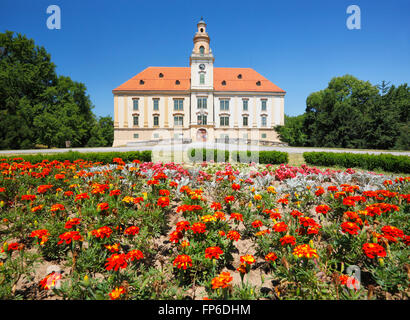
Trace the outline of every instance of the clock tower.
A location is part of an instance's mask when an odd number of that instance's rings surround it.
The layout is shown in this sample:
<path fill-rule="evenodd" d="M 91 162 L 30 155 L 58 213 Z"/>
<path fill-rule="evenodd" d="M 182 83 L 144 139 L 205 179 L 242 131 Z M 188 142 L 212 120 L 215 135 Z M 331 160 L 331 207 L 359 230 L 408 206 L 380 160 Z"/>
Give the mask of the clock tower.
<path fill-rule="evenodd" d="M 206 31 L 206 24 L 201 17 L 201 19 L 197 25 L 197 31 L 193 39 L 194 45 L 192 53 L 190 57 L 191 77 L 191 89 L 196 90 L 213 90 L 213 66 L 214 58 L 212 52 L 209 45 L 210 41 L 210 37 Z"/>

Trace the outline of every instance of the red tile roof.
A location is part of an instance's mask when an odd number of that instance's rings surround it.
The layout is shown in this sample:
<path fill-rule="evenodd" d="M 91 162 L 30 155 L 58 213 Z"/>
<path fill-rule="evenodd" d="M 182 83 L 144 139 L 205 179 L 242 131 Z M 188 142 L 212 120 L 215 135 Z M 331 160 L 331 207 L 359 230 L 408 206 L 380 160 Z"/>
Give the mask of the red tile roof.
<path fill-rule="evenodd" d="M 149 67 L 144 70 L 132 78 L 113 90 L 113 92 L 120 91 L 188 91 L 190 88 L 190 67 Z M 214 68 L 214 90 L 218 92 L 225 91 L 264 92 L 286 93 L 286 92 L 251 68 Z"/>

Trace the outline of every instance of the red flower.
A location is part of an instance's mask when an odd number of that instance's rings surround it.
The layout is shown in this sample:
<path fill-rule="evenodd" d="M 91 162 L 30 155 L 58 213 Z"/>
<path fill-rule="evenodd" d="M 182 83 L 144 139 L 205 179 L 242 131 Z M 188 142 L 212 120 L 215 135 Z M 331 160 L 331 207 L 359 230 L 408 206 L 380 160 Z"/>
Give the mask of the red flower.
<path fill-rule="evenodd" d="M 39 187 L 38 185 L 37 192 L 41 194 L 46 192 L 48 190 L 54 186 L 52 185 L 40 185 Z"/>
<path fill-rule="evenodd" d="M 65 193 L 64 191 L 64 196 L 67 197 L 71 196 L 75 193 L 72 191 L 66 191 Z"/>
<path fill-rule="evenodd" d="M 253 255 L 247 254 L 245 255 L 240 257 L 240 262 L 245 264 L 246 262 L 249 265 L 253 264 L 256 261 Z"/>
<path fill-rule="evenodd" d="M 59 245 L 65 242 L 65 244 L 70 244 L 73 240 L 78 241 L 78 240 L 82 241 L 83 239 L 81 235 L 78 231 L 68 231 L 70 232 L 66 232 L 60 235 L 59 236 L 60 240 L 57 244 Z"/>
<path fill-rule="evenodd" d="M 127 267 L 127 265 L 128 265 L 126 260 L 127 258 L 125 254 L 121 254 L 115 253 L 108 258 L 107 259 L 107 263 L 105 264 L 106 268 L 106 270 L 110 271 L 111 270 L 118 271 L 119 268 L 123 269 Z"/>
<path fill-rule="evenodd" d="M 97 209 L 99 209 L 101 211 L 105 211 L 109 209 L 109 204 L 106 202 L 102 202 L 104 203 L 100 203 L 97 205 Z"/>
<path fill-rule="evenodd" d="M 296 210 L 294 210 L 290 213 L 292 217 L 299 217 L 303 215 L 300 211 Z"/>
<path fill-rule="evenodd" d="M 178 231 L 175 231 L 171 233 L 169 239 L 170 242 L 178 243 L 181 238 L 182 240 L 183 235 L 182 233 Z"/>
<path fill-rule="evenodd" d="M 198 222 L 196 223 L 194 223 L 191 227 L 191 229 L 195 235 L 197 233 L 199 234 L 204 233 L 206 230 L 206 225 L 204 223 Z"/>
<path fill-rule="evenodd" d="M 281 245 L 283 246 L 287 244 L 296 245 L 296 238 L 294 236 L 288 235 L 286 235 L 280 239 Z"/>
<path fill-rule="evenodd" d="M 76 195 L 75 200 L 76 202 L 83 199 L 89 199 L 89 195 L 86 193 L 83 193 Z"/>
<path fill-rule="evenodd" d="M 129 251 L 126 256 L 128 260 L 129 258 L 131 261 L 143 259 L 144 258 L 143 253 L 139 250 L 134 249 L 134 250 Z"/>
<path fill-rule="evenodd" d="M 238 184 L 233 183 L 232 186 L 231 186 L 234 191 L 240 190 L 241 188 L 242 187 Z"/>
<path fill-rule="evenodd" d="M 275 232 L 286 232 L 288 227 L 285 222 L 280 222 L 275 224 L 274 224 L 272 228 Z"/>
<path fill-rule="evenodd" d="M 327 214 L 330 209 L 330 207 L 326 205 L 320 205 L 315 208 L 316 213 L 318 213 Z"/>
<path fill-rule="evenodd" d="M 230 230 L 227 234 L 226 237 L 231 240 L 238 241 L 241 237 L 239 233 L 240 232 L 238 232 L 234 230 Z"/>
<path fill-rule="evenodd" d="M 243 215 L 239 213 L 234 212 L 232 213 L 231 214 L 229 220 L 232 220 L 233 219 L 237 221 L 243 221 Z"/>
<path fill-rule="evenodd" d="M 73 218 L 69 220 L 68 220 L 65 225 L 66 230 L 67 229 L 71 229 L 74 226 L 80 224 L 81 220 L 82 219 L 77 218 Z"/>
<path fill-rule="evenodd" d="M 214 201 L 211 205 L 211 209 L 212 208 L 215 210 L 221 210 L 222 208 L 222 207 L 221 203 L 215 202 Z"/>
<path fill-rule="evenodd" d="M 386 256 L 386 252 L 384 248 L 378 244 L 374 243 L 365 243 L 362 248 L 366 256 L 372 259 L 376 257 L 376 256 L 380 257 L 384 257 Z"/>
<path fill-rule="evenodd" d="M 181 221 L 176 224 L 176 231 L 179 232 L 185 231 L 189 230 L 190 226 L 190 223 L 187 221 Z"/>
<path fill-rule="evenodd" d="M 315 193 L 316 196 L 319 196 L 325 193 L 324 188 L 320 186 L 319 187 L 318 185 L 317 190 Z"/>
<path fill-rule="evenodd" d="M 233 196 L 226 196 L 224 200 L 225 200 L 226 203 L 229 203 L 234 201 L 235 199 L 235 197 Z"/>
<path fill-rule="evenodd" d="M 383 226 L 381 230 L 383 234 L 383 237 L 393 242 L 397 242 L 397 239 L 395 238 L 402 238 L 405 236 L 402 230 L 393 226 L 389 226 Z"/>
<path fill-rule="evenodd" d="M 174 266 L 177 266 L 177 268 L 186 270 L 188 266 L 192 267 L 192 260 L 190 256 L 188 255 L 178 255 L 175 259 L 173 263 Z"/>
<path fill-rule="evenodd" d="M 109 238 L 110 237 L 112 233 L 112 229 L 111 228 L 107 226 L 103 226 L 103 227 L 91 231 L 91 234 L 97 238 L 101 238 L 101 239 L 105 238 Z"/>
<path fill-rule="evenodd" d="M 134 235 L 138 234 L 140 229 L 138 228 L 140 227 L 135 226 L 131 226 L 129 227 L 124 230 L 124 234 L 127 235 Z"/>
<path fill-rule="evenodd" d="M 253 228 L 259 228 L 263 226 L 263 225 L 262 221 L 258 220 L 256 220 L 251 223 L 253 224 L 251 224 Z"/>
<path fill-rule="evenodd" d="M 358 230 L 360 230 L 360 229 L 355 223 L 351 222 L 343 222 L 341 225 L 342 231 L 343 233 L 347 233 L 346 232 L 352 235 L 358 234 Z"/>
<path fill-rule="evenodd" d="M 170 191 L 166 189 L 163 189 L 159 190 L 159 195 L 164 196 L 168 196 L 170 195 Z"/>
<path fill-rule="evenodd" d="M 121 190 L 117 189 L 116 190 L 112 190 L 110 191 L 109 196 L 117 196 L 121 195 Z"/>
<path fill-rule="evenodd" d="M 163 207 L 161 208 L 168 206 L 170 202 L 168 197 L 160 197 L 157 202 L 157 205 Z"/>
<path fill-rule="evenodd" d="M 277 204 L 278 203 L 288 204 L 289 202 L 288 198 L 284 197 L 285 198 L 281 198 L 277 200 Z"/>
<path fill-rule="evenodd" d="M 111 292 L 109 294 L 111 300 L 117 300 L 121 295 L 125 294 L 125 288 L 121 286 L 119 287 L 117 287 Z"/>
<path fill-rule="evenodd" d="M 21 198 L 22 201 L 29 200 L 27 201 L 32 201 L 36 199 L 36 195 L 22 195 Z"/>
<path fill-rule="evenodd" d="M 210 247 L 206 248 L 205 253 L 205 258 L 212 259 L 212 258 L 219 259 L 219 256 L 224 253 L 223 252 L 220 247 L 216 246 L 217 247 Z"/>
<path fill-rule="evenodd" d="M 220 275 L 212 279 L 211 283 L 212 285 L 212 289 L 225 288 L 227 288 L 230 284 L 230 283 L 233 279 L 229 272 L 222 272 Z"/>
<path fill-rule="evenodd" d="M 47 229 L 38 229 L 40 230 L 35 230 L 31 232 L 30 237 L 36 237 L 41 241 L 40 244 L 41 245 L 48 241 L 48 236 L 50 235 Z"/>

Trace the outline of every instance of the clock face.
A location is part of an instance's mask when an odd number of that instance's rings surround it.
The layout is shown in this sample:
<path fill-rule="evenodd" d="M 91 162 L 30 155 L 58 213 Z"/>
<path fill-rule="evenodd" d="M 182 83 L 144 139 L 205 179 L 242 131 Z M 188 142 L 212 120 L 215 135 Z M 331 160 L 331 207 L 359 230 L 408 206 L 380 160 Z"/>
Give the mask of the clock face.
<path fill-rule="evenodd" d="M 200 70 L 204 70 L 205 69 L 205 65 L 204 64 L 200 64 L 199 66 Z"/>

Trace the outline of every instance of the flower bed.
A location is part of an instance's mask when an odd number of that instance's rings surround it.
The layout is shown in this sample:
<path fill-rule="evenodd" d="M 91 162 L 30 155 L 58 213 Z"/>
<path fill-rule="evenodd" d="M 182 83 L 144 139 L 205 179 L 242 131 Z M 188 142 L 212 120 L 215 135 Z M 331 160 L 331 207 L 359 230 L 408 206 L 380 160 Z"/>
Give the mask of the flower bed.
<path fill-rule="evenodd" d="M 0 162 L 0 238 L 2 245 L 0 256 L 0 299 L 182 299 L 187 297 L 200 299 L 408 299 L 410 266 L 408 262 L 410 241 L 408 220 L 410 178 L 351 171 L 321 171 L 315 168 L 235 163 L 203 163 L 188 167 L 173 163 L 168 164 L 135 161 L 126 163 L 120 158 L 114 158 L 115 164 L 104 165 L 83 160 L 42 162 L 35 164 L 7 159 Z"/>

